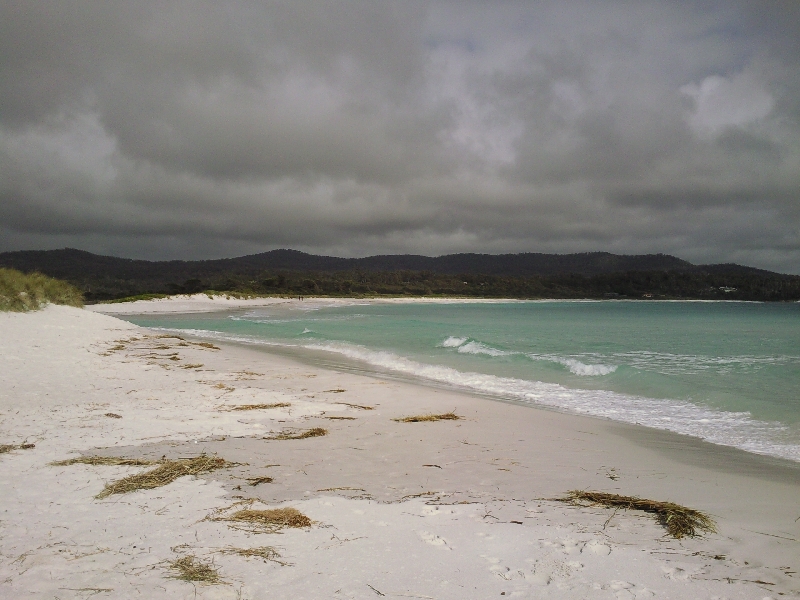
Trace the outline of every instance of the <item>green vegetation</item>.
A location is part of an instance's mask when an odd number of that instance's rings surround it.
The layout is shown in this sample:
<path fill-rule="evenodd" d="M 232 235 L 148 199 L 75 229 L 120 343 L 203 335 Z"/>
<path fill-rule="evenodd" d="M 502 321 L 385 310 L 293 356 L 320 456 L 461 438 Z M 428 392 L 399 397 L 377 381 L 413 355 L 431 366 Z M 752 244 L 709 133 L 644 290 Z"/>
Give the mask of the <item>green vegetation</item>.
<path fill-rule="evenodd" d="M 37 310 L 49 303 L 83 307 L 83 298 L 81 292 L 71 284 L 41 274 L 37 272 L 26 274 L 13 269 L 0 268 L 0 311 L 6 311 L 25 312 L 31 310 Z"/>
<path fill-rule="evenodd" d="M 599 253 L 564 255 L 523 254 L 498 256 L 463 254 L 434 258 L 408 255 L 347 259 L 316 256 L 290 251 L 274 251 L 258 255 L 210 261 L 141 261 L 100 256 L 75 250 L 65 250 L 0 253 L 0 265 L 28 272 L 41 272 L 68 281 L 82 291 L 87 301 L 94 302 L 161 298 L 171 295 L 204 293 L 212 297 L 249 298 L 263 296 L 399 297 L 410 296 L 483 298 L 556 299 L 579 298 L 612 299 L 682 299 L 788 301 L 800 301 L 800 277 L 731 264 L 694 265 L 667 255 L 624 256 Z"/>
<path fill-rule="evenodd" d="M 170 294 L 154 293 L 146 293 L 132 296 L 128 296 L 106 301 L 109 303 L 124 303 L 137 301 L 142 300 L 148 300 L 168 298 Z"/>

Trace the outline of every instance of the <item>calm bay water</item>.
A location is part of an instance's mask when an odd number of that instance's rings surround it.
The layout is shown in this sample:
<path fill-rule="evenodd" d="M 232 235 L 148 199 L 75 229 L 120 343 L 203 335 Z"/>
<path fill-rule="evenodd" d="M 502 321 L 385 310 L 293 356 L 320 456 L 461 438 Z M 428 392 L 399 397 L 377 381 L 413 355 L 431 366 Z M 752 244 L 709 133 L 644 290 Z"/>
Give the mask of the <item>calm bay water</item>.
<path fill-rule="evenodd" d="M 147 327 L 190 330 L 194 335 L 290 349 L 308 353 L 308 359 L 344 364 L 464 388 L 492 396 L 665 429 L 756 452 L 800 461 L 800 304 L 668 302 L 536 302 L 425 304 L 356 304 L 328 308 L 310 301 L 298 308 L 277 307 L 191 315 L 130 316 L 126 319 Z"/>

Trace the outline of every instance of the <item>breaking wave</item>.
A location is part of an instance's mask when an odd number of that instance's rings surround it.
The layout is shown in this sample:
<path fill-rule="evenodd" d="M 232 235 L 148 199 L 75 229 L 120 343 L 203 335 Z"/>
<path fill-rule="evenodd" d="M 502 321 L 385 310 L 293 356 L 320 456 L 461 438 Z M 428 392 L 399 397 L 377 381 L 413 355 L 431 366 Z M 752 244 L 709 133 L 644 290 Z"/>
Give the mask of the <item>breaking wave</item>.
<path fill-rule="evenodd" d="M 387 371 L 532 405 L 551 407 L 573 413 L 606 418 L 621 422 L 646 426 L 692 436 L 714 443 L 800 462 L 800 446 L 793 442 L 797 433 L 781 423 L 756 420 L 747 412 L 724 411 L 696 405 L 686 401 L 656 399 L 604 390 L 571 389 L 558 384 L 458 370 L 447 366 L 422 363 L 388 351 L 379 351 L 351 343 L 330 341 L 276 342 L 250 336 L 235 335 L 204 330 L 164 330 L 178 331 L 210 339 L 276 347 L 290 347 L 329 352 Z M 536 355 L 534 360 L 553 360 L 584 374 L 604 374 L 617 367 L 584 363 L 556 357 Z M 468 339 L 449 338 L 451 346 L 459 348 L 467 344 Z"/>

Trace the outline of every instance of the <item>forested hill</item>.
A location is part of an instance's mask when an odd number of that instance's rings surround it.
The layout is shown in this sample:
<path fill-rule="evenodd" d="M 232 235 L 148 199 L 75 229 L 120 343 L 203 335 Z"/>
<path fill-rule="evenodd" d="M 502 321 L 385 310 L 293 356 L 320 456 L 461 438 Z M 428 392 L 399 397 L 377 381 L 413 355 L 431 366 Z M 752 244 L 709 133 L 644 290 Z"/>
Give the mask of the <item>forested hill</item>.
<path fill-rule="evenodd" d="M 766 300 L 800 300 L 800 277 L 775 273 L 737 265 L 695 265 L 669 255 L 618 255 L 601 252 L 559 255 L 530 253 L 497 255 L 457 254 L 438 257 L 411 255 L 389 255 L 360 258 L 342 258 L 312 255 L 292 250 L 278 250 L 237 258 L 201 261 L 144 261 L 97 255 L 76 249 L 25 251 L 0 253 L 0 267 L 14 268 L 26 272 L 37 271 L 76 284 L 90 301 L 120 298 L 140 294 L 192 293 L 209 290 L 264 294 L 391 295 L 445 295 L 528 298 L 683 298 Z"/>
<path fill-rule="evenodd" d="M 476 274 L 516 276 L 551 275 L 570 273 L 589 275 L 626 271 L 668 270 L 693 268 L 692 264 L 672 256 L 662 254 L 648 255 L 618 255 L 601 252 L 558 255 L 530 253 L 497 255 L 475 254 L 457 254 L 434 257 L 415 255 L 382 255 L 363 258 L 343 258 L 313 255 L 293 250 L 278 250 L 236 258 L 200 261 L 144 261 L 97 255 L 74 249 L 44 251 L 25 251 L 0 253 L 0 265 L 24 271 L 37 270 L 55 277 L 74 278 L 91 274 L 97 277 L 148 279 L 202 278 L 224 273 L 244 274 L 275 270 L 331 272 L 352 270 L 377 271 L 427 271 L 444 274 Z"/>

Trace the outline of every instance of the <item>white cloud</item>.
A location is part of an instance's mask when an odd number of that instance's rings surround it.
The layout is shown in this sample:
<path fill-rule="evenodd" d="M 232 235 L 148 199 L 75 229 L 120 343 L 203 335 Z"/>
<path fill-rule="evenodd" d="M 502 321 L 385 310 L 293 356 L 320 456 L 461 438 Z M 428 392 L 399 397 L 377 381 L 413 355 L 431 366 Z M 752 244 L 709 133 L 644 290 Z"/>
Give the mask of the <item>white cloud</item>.
<path fill-rule="evenodd" d="M 695 133 L 702 137 L 713 138 L 731 127 L 742 128 L 761 121 L 770 115 L 775 105 L 773 97 L 761 82 L 751 72 L 744 72 L 728 77 L 714 75 L 706 77 L 700 84 L 691 83 L 681 87 L 680 92 L 694 101 L 693 109 L 689 115 L 688 120 Z"/>

